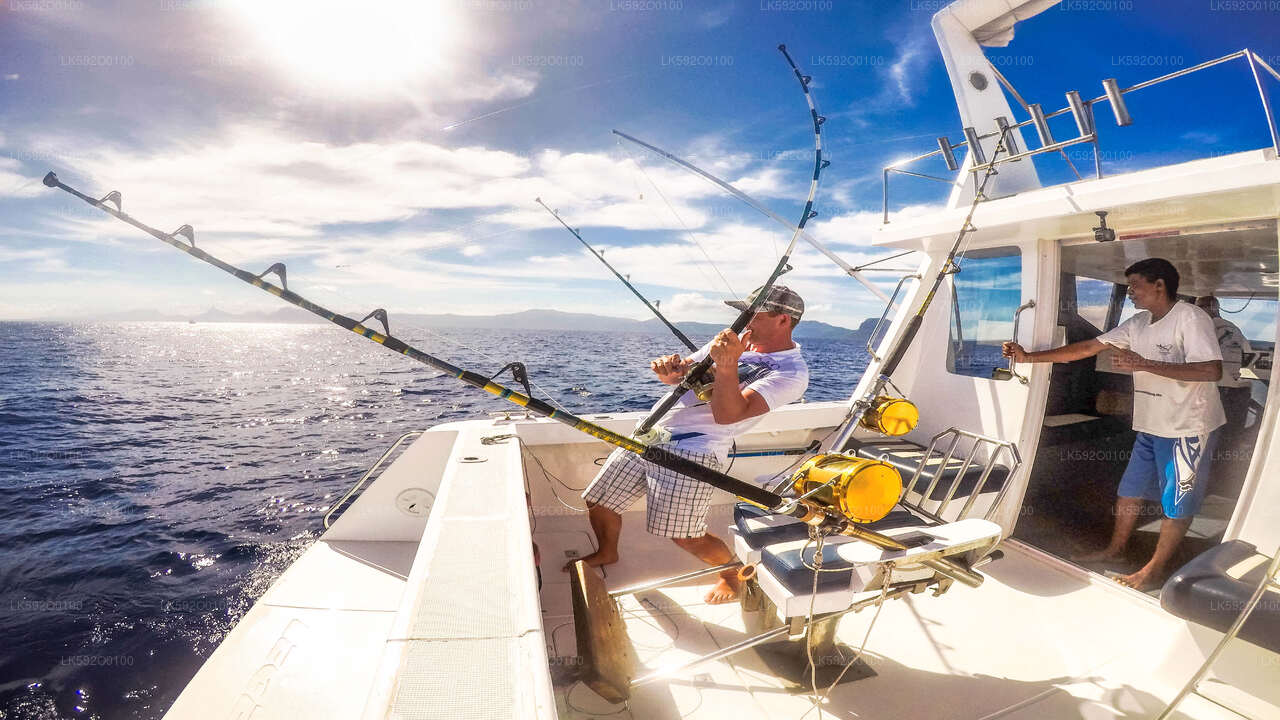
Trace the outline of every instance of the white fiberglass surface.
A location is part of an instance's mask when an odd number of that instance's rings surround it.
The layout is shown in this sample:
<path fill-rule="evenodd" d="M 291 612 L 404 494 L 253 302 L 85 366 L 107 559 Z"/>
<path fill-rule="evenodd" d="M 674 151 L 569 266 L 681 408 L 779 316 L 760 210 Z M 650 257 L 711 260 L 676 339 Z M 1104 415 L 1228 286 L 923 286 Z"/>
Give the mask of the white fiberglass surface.
<path fill-rule="evenodd" d="M 837 718 L 955 717 L 1148 718 L 1164 706 L 1184 677 L 1161 677 L 1153 670 L 1183 627 L 1142 597 L 1059 570 L 1016 545 L 1006 545 L 1007 557 L 983 568 L 987 580 L 978 590 L 957 585 L 938 598 L 926 593 L 887 602 L 873 628 L 863 656 L 875 676 L 838 686 L 823 703 L 824 711 Z M 626 706 L 608 704 L 579 682 L 557 686 L 557 706 L 562 718 L 780 718 L 816 717 L 809 692 L 775 674 L 762 655 L 750 650 L 720 661 L 708 663 L 637 690 Z M 708 605 L 702 600 L 711 581 L 704 579 L 624 598 L 621 609 L 643 673 L 711 652 L 748 637 L 739 605 Z M 535 540 L 543 549 L 543 621 L 552 667 L 577 663 L 567 575 L 560 572 L 564 548 L 576 542 L 591 544 L 584 516 L 539 517 Z M 667 541 L 644 533 L 642 512 L 625 514 L 619 563 L 607 569 L 606 583 L 612 589 L 642 580 L 676 575 L 698 567 L 698 563 Z M 873 608 L 845 617 L 837 638 L 855 648 L 861 643 L 875 612 Z M 728 524 L 728 507 L 713 511 L 713 532 Z M 1178 717 L 1218 717 L 1198 713 Z"/>

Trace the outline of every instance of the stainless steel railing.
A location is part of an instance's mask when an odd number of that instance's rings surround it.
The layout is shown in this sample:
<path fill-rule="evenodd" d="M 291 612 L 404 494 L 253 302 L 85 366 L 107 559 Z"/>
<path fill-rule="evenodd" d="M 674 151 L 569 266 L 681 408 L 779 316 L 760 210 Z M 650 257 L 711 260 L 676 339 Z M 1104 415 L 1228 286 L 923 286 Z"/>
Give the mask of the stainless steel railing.
<path fill-rule="evenodd" d="M 359 479 L 338 502 L 333 505 L 325 515 L 323 519 L 323 525 L 325 529 L 329 528 L 333 517 L 362 487 L 368 480 L 404 442 L 409 439 L 422 435 L 426 431 L 410 431 L 400 436 Z"/>
<path fill-rule="evenodd" d="M 951 522 L 943 518 L 944 514 L 978 455 L 986 454 L 982 473 L 968 494 L 968 498 L 955 520 L 964 519 L 972 508 L 1002 456 L 1006 459 L 1007 474 L 997 495 L 983 518 L 989 520 L 995 515 L 1013 482 L 1014 476 L 1023 462 L 1013 442 L 1000 440 L 952 427 L 933 436 L 910 480 L 905 484 L 901 502 L 928 518 L 938 522 Z M 958 468 L 951 477 L 949 489 L 941 501 L 930 500 L 939 483 L 958 462 Z M 923 477 L 929 477 L 930 482 L 917 501 L 908 500 Z M 962 452 L 963 459 L 955 455 L 962 438 L 974 440 L 967 452 Z M 932 510 L 925 509 L 926 503 L 937 502 L 937 507 Z M 939 455 L 942 460 L 931 467 L 931 460 Z M 945 454 L 940 451 L 940 444 L 946 444 Z"/>
<path fill-rule="evenodd" d="M 1092 110 L 1094 104 L 1105 101 L 1110 104 L 1119 124 L 1126 125 L 1132 122 L 1123 103 L 1123 95 L 1166 82 L 1234 60 L 1243 58 L 1248 63 L 1256 85 L 1274 150 L 1280 157 L 1280 135 L 1274 113 L 1264 87 L 1261 70 L 1280 82 L 1280 74 L 1256 53 L 1248 48 L 1121 89 L 1113 78 L 1104 81 L 1105 94 L 1083 101 L 1075 91 L 1068 93 L 1068 106 L 1049 113 L 1042 112 L 1037 104 L 1028 104 L 1013 90 L 1014 97 L 1032 115 L 1030 119 L 1007 125 L 1012 128 L 1035 126 L 1043 140 L 1051 140 L 1046 133 L 1048 119 L 1070 113 L 1074 113 L 1082 134 L 1073 139 L 1045 144 L 1040 147 L 999 157 L 992 162 L 976 162 L 966 170 L 971 173 L 985 170 L 992 165 L 1015 161 L 1044 153 L 1061 152 L 1068 146 L 1091 142 L 1094 153 L 1095 178 L 1102 178 L 1101 153 Z M 956 185 L 960 176 L 948 178 L 900 169 L 904 166 L 935 156 L 945 156 L 949 166 L 953 161 L 953 150 L 976 145 L 982 140 L 999 136 L 1000 131 L 979 135 L 967 127 L 965 141 L 953 145 L 946 137 L 939 138 L 939 149 L 893 163 L 883 168 L 882 191 L 883 224 L 889 223 L 889 174 L 894 173 Z M 997 71 L 996 77 L 1012 91 L 1012 85 Z M 1071 168 L 1079 178 L 1079 173 L 1072 164 Z"/>

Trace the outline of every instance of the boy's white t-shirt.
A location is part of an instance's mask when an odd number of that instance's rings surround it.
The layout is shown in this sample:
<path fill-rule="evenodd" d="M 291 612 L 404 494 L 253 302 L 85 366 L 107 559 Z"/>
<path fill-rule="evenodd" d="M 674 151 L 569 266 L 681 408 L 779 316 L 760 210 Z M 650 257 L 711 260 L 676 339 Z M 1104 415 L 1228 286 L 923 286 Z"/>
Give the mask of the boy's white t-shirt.
<path fill-rule="evenodd" d="M 771 353 L 744 352 L 739 361 L 739 391 L 751 389 L 763 398 L 771 410 L 801 399 L 808 385 L 809 371 L 801 353 L 800 345 L 790 349 Z M 715 422 L 709 402 L 700 401 L 690 390 L 681 397 L 662 424 L 675 436 L 687 433 L 701 433 L 700 436 L 680 440 L 678 447 L 683 450 L 714 453 L 725 463 L 733 439 L 746 433 L 763 418 L 763 414 L 734 423 L 720 424 Z M 708 353 L 709 344 L 688 357 L 694 362 L 701 361 Z"/>
<path fill-rule="evenodd" d="M 1227 422 L 1215 382 L 1184 382 L 1138 370 L 1133 373 L 1134 393 L 1133 430 L 1167 438 L 1190 437 L 1208 433 Z M 1100 342 L 1134 352 L 1149 360 L 1171 363 L 1188 363 L 1223 360 L 1211 317 L 1198 307 L 1186 302 L 1177 302 L 1164 317 L 1152 324 L 1150 312 L 1142 311 L 1112 330 L 1097 337 Z"/>

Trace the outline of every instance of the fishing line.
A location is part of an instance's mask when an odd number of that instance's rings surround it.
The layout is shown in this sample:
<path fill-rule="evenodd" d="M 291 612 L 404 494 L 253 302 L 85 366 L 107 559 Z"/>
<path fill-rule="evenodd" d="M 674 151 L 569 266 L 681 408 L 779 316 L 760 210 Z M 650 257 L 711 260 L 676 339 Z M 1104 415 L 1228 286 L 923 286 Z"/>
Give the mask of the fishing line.
<path fill-rule="evenodd" d="M 702 253 L 707 262 L 720 278 L 724 285 L 729 291 L 731 298 L 737 298 L 737 294 L 705 249 L 698 241 L 682 218 L 676 211 L 668 199 L 655 182 L 648 175 L 641 164 L 637 161 L 628 148 L 621 143 L 621 138 L 615 140 L 628 156 L 634 168 L 639 170 L 666 205 L 668 209 L 681 225 L 688 240 L 692 242 Z M 706 279 L 707 277 L 700 264 L 695 263 Z M 708 287 L 715 287 L 715 282 L 708 282 Z"/>

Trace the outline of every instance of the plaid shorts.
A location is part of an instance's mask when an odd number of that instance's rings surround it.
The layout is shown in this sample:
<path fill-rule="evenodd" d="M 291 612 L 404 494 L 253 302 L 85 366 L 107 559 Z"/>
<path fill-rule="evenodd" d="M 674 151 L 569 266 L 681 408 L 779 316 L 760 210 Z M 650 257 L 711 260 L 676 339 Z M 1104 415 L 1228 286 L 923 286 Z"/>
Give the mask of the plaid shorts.
<path fill-rule="evenodd" d="M 634 453 L 617 448 L 606 460 L 599 472 L 585 490 L 583 496 L 585 500 L 622 514 L 643 494 L 647 493 L 646 527 L 649 532 L 662 537 L 675 538 L 701 537 L 706 534 L 706 519 L 714 487 L 646 461 Z M 720 463 L 715 454 L 688 451 L 667 447 L 676 454 L 714 469 L 719 469 Z"/>

